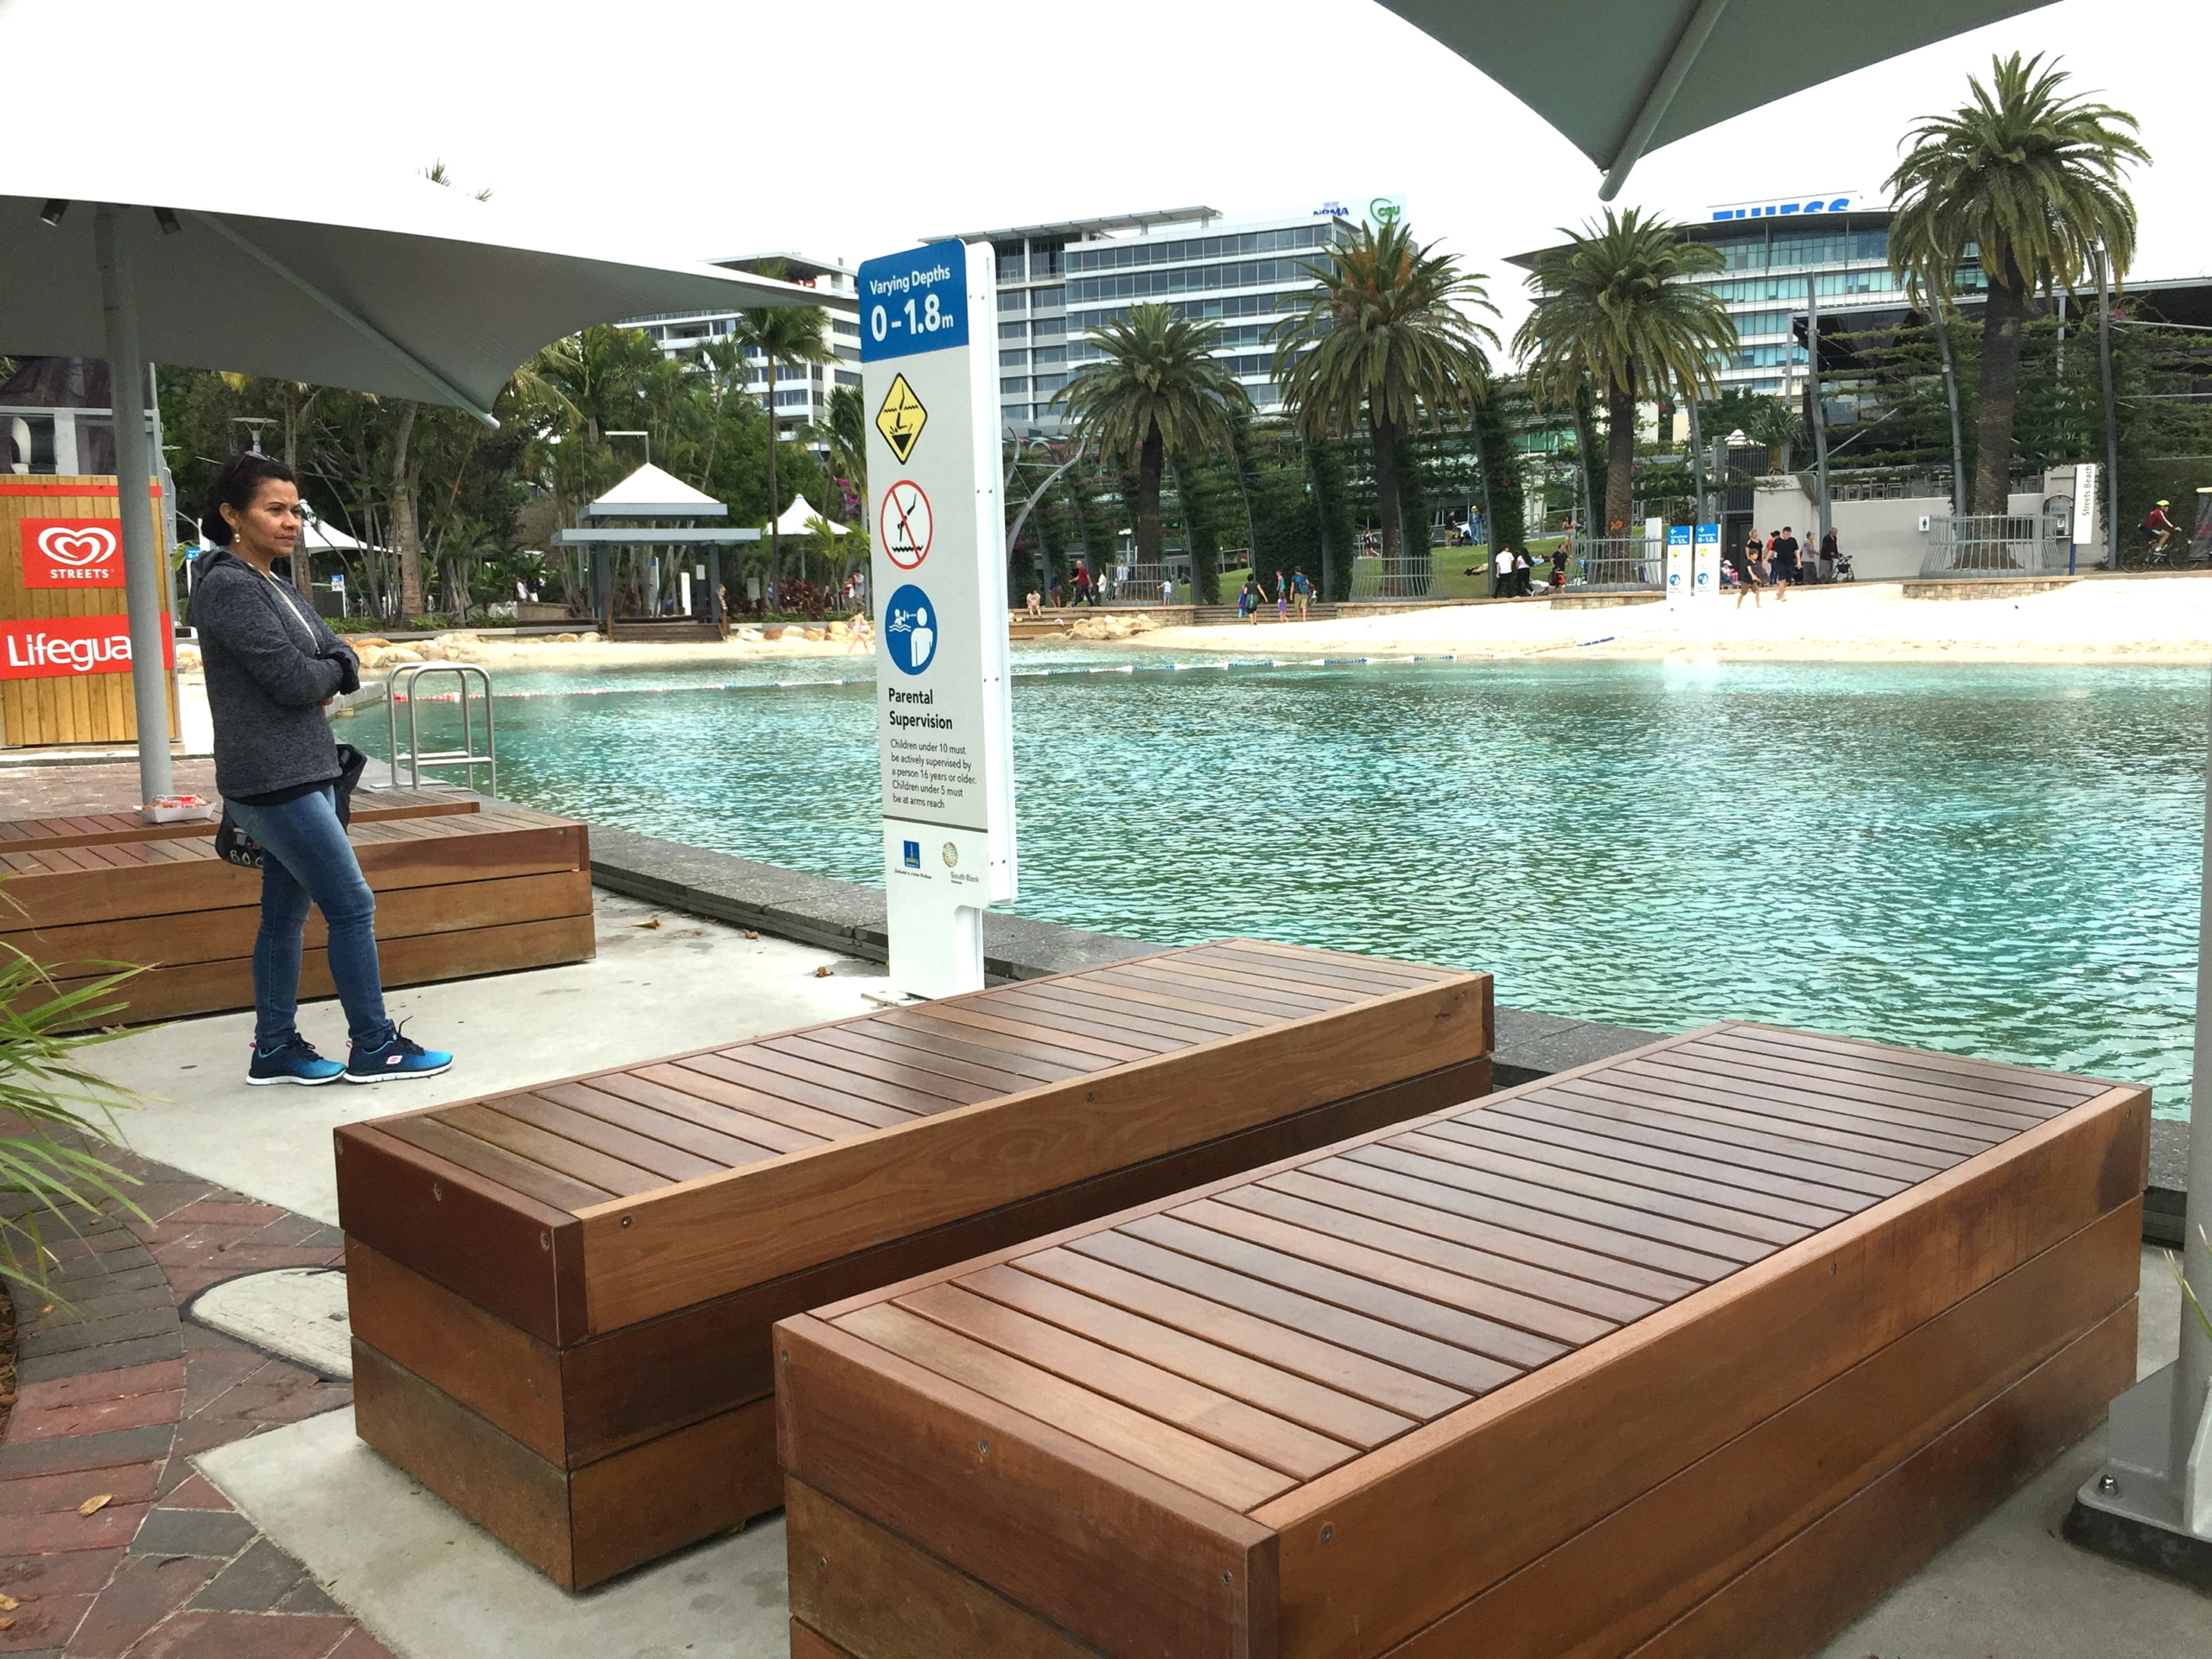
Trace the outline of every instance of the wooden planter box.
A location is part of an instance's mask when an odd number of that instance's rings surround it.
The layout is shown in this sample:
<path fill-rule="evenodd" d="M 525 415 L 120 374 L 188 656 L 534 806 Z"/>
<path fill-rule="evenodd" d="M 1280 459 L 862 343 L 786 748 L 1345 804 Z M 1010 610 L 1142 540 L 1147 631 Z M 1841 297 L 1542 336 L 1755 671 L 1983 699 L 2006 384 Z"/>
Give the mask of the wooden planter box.
<path fill-rule="evenodd" d="M 481 1101 L 377 1120 L 336 1132 L 355 1355 L 355 1418 L 362 1437 L 564 1586 L 582 1587 L 779 1504 L 769 1327 L 807 1307 L 1486 1091 L 1491 1030 L 1489 976 L 1233 940 L 880 1013 Z"/>
<path fill-rule="evenodd" d="M 0 916 L 10 930 L 0 936 L 48 968 L 64 990 L 92 981 L 121 963 L 149 968 L 121 991 L 125 1021 L 141 1022 L 253 1006 L 251 952 L 259 922 L 260 872 L 228 865 L 213 852 L 212 824 L 102 825 L 96 817 L 12 823 L 0 837 L 0 894 L 17 906 Z M 376 931 L 384 982 L 391 987 L 586 960 L 595 953 L 587 826 L 523 808 L 487 811 L 433 791 L 394 792 L 397 798 L 360 795 L 350 840 L 378 900 Z M 332 995 L 320 912 L 309 915 L 301 989 L 302 998 Z"/>
<path fill-rule="evenodd" d="M 1715 1027 L 822 1309 L 776 1329 L 795 1656 L 881 1659 L 972 1652 L 1037 1659 L 1290 1659 L 1802 1656 L 2086 1432 L 2133 1377 L 2146 1090 L 1734 1023 Z"/>

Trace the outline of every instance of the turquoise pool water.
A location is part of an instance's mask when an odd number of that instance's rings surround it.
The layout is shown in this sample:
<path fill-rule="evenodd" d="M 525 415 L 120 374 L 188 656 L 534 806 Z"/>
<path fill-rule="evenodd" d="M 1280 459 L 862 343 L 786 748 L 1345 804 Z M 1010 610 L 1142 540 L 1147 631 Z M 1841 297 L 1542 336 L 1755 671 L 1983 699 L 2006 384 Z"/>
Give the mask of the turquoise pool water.
<path fill-rule="evenodd" d="M 1016 747 L 1024 913 L 1169 944 L 1241 932 L 1491 969 L 1503 1003 L 1668 1031 L 1732 1015 L 1808 1026 L 2151 1083 L 2162 1116 L 2187 1112 L 2208 688 L 2201 670 L 1545 663 L 1168 667 L 1158 653 L 1047 645 L 1017 648 Z M 499 677 L 499 704 L 502 793 L 550 809 L 855 881 L 880 880 L 869 662 L 858 657 L 753 668 Z M 353 722 L 354 741 L 381 748 L 382 718 Z"/>

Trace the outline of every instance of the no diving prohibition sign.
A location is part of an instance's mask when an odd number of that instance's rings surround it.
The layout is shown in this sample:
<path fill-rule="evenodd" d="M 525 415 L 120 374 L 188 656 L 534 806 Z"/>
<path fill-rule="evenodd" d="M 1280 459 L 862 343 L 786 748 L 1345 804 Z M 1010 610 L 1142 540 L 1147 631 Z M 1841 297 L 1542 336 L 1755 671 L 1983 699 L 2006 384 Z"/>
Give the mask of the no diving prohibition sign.
<path fill-rule="evenodd" d="M 894 565 L 904 571 L 919 568 L 929 552 L 933 537 L 933 518 L 928 498 L 919 486 L 910 480 L 898 480 L 886 490 L 877 519 L 886 553 Z"/>

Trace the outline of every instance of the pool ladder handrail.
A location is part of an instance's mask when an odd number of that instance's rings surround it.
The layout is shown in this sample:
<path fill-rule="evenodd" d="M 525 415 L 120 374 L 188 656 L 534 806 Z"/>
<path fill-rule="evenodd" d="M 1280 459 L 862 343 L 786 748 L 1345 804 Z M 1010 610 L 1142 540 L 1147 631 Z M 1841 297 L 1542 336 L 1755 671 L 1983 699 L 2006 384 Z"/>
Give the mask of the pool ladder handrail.
<path fill-rule="evenodd" d="M 420 788 L 423 768 L 462 768 L 464 787 L 474 788 L 474 770 L 480 766 L 487 770 L 486 794 L 497 796 L 496 745 L 491 680 L 488 671 L 478 664 L 435 661 L 396 664 L 386 681 L 388 746 L 393 785 L 397 787 L 402 765 L 407 767 L 410 788 Z M 424 676 L 447 673 L 455 676 L 462 728 L 460 748 L 423 753 L 416 723 L 419 700 L 415 689 Z M 471 683 L 480 684 L 485 746 L 480 753 L 474 745 Z M 399 748 L 396 705 L 403 696 L 408 704 L 409 716 L 406 750 Z"/>

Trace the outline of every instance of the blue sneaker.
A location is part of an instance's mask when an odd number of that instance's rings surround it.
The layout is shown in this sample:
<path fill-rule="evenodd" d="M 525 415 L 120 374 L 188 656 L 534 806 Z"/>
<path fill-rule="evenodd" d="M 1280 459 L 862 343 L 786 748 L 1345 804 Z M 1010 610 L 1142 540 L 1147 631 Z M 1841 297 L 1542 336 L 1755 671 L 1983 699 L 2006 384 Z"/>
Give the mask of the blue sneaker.
<path fill-rule="evenodd" d="M 353 1044 L 343 1072 L 347 1084 L 367 1084 L 391 1080 L 433 1077 L 451 1068 L 454 1058 L 449 1052 L 428 1050 L 404 1036 L 395 1024 L 383 1045 L 371 1049 Z"/>
<path fill-rule="evenodd" d="M 335 1082 L 346 1069 L 338 1062 L 322 1057 L 305 1039 L 296 1033 L 275 1047 L 264 1048 L 257 1042 L 253 1046 L 247 1082 L 250 1086 L 283 1084 L 317 1086 Z"/>

